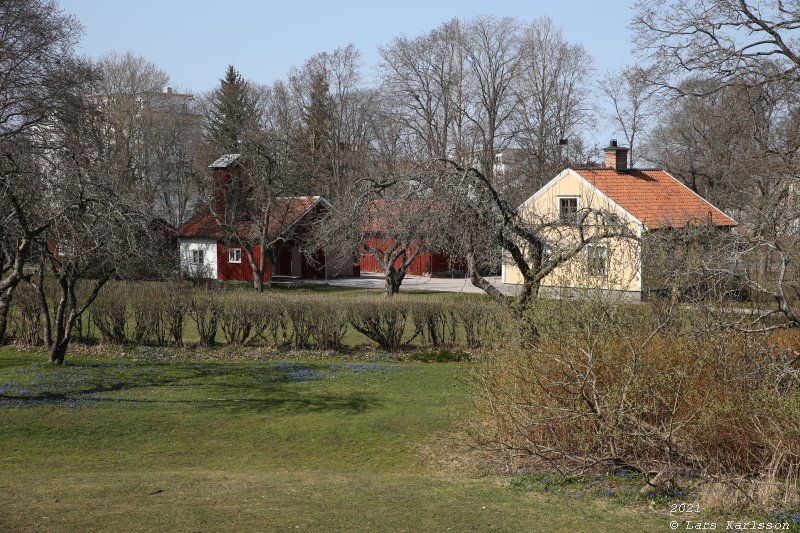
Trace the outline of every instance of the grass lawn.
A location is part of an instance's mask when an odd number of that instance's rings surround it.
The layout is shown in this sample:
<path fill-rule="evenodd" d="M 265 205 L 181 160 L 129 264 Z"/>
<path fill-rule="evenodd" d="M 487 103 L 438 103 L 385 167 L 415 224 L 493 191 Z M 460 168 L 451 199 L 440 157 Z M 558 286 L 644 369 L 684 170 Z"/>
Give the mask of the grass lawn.
<path fill-rule="evenodd" d="M 467 366 L 458 364 L 310 362 L 165 362 L 154 360 L 69 358 L 64 368 L 45 365 L 45 356 L 0 350 L 0 531 L 450 531 L 529 531 L 612 532 L 668 531 L 668 518 L 644 515 L 601 497 L 546 494 L 520 488 L 504 477 L 449 468 L 430 456 L 431 443 L 468 415 Z"/>

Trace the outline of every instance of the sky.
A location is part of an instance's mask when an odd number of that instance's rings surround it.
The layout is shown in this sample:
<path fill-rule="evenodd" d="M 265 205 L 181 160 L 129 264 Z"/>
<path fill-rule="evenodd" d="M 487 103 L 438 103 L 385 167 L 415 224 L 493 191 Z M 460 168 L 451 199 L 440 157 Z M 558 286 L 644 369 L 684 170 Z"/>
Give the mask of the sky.
<path fill-rule="evenodd" d="M 583 0 L 522 1 L 495 0 L 396 0 L 389 2 L 354 0 L 210 1 L 205 0 L 59 0 L 64 12 L 75 15 L 85 28 L 79 52 L 95 59 L 110 51 L 123 52 L 130 51 L 154 63 L 171 76 L 171 86 L 198 94 L 213 89 L 230 63 L 247 79 L 261 83 L 269 83 L 285 77 L 292 66 L 300 66 L 316 52 L 330 51 L 353 42 L 362 53 L 365 82 L 371 83 L 379 58 L 378 49 L 400 35 L 411 37 L 426 33 L 453 17 L 468 19 L 475 15 L 513 16 L 524 22 L 546 15 L 562 28 L 567 41 L 582 44 L 594 58 L 596 71 L 601 74 L 633 62 L 628 24 L 632 17 L 633 0 L 602 2 Z"/>

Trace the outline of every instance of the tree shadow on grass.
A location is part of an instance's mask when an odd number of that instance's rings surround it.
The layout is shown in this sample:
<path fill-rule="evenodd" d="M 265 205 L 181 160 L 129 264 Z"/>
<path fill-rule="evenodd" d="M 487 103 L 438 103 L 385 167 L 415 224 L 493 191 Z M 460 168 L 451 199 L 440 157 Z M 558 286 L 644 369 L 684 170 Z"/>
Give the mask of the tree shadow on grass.
<path fill-rule="evenodd" d="M 226 364 L 202 363 L 177 363 L 125 364 L 110 362 L 93 363 L 55 367 L 39 365 L 17 368 L 0 376 L 0 407 L 32 407 L 47 405 L 77 408 L 114 405 L 129 407 L 155 405 L 189 406 L 202 409 L 221 410 L 232 413 L 273 411 L 312 412 L 335 411 L 356 415 L 381 404 L 377 399 L 346 392 L 333 394 L 319 391 L 313 382 L 335 377 L 335 372 L 338 368 L 333 365 L 286 362 Z M 181 387 L 190 398 L 170 398 L 176 387 Z M 119 393 L 141 389 L 135 393 L 142 397 L 121 397 Z M 298 383 L 309 383 L 300 389 L 290 386 Z M 9 382 L 8 377 L 17 378 Z"/>

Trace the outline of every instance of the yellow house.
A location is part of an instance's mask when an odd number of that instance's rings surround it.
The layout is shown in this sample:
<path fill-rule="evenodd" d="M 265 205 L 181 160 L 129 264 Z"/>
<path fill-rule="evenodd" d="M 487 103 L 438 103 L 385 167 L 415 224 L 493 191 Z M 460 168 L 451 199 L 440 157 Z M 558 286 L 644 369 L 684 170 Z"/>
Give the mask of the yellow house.
<path fill-rule="evenodd" d="M 587 245 L 576 255 L 561 265 L 543 279 L 540 290 L 543 295 L 562 296 L 577 292 L 596 291 L 616 295 L 625 300 L 640 300 L 644 288 L 641 238 L 645 232 L 696 225 L 712 225 L 718 227 L 732 227 L 737 223 L 664 170 L 627 168 L 628 148 L 618 146 L 613 139 L 605 151 L 604 163 L 602 167 L 565 169 L 521 205 L 518 209 L 523 220 L 541 228 L 552 248 L 563 250 L 576 246 L 578 230 L 589 236 L 612 223 L 618 228 L 613 233 L 621 236 L 605 238 Z M 502 283 L 521 284 L 523 279 L 518 267 L 507 259 L 502 266 Z M 583 224 L 576 224 L 576 217 L 584 220 Z"/>

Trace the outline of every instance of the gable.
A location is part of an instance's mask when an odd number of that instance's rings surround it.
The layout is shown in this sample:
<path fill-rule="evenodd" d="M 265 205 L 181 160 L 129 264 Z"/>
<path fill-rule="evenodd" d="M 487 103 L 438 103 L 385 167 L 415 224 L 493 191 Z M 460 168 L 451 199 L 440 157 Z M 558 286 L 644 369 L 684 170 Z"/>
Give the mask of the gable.
<path fill-rule="evenodd" d="M 554 219 L 558 217 L 559 205 L 559 198 L 578 198 L 578 209 L 590 208 L 614 213 L 633 223 L 641 224 L 637 218 L 586 180 L 579 174 L 571 169 L 565 169 L 522 204 L 518 210 L 529 215 L 533 214 Z"/>

